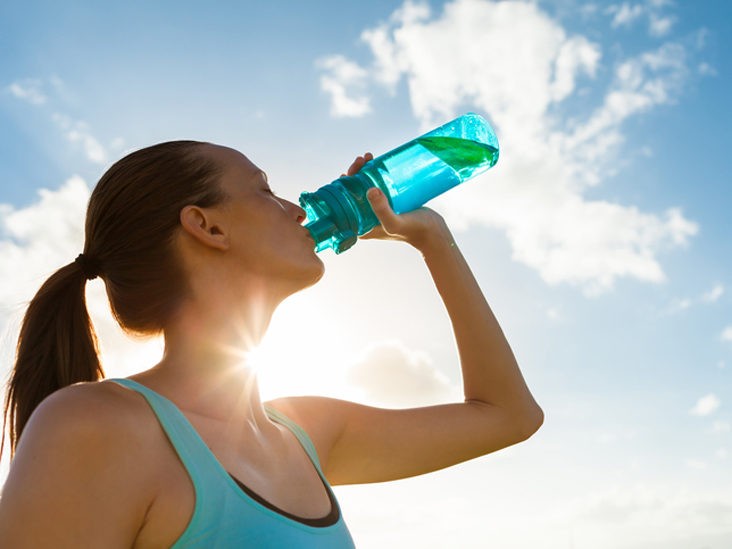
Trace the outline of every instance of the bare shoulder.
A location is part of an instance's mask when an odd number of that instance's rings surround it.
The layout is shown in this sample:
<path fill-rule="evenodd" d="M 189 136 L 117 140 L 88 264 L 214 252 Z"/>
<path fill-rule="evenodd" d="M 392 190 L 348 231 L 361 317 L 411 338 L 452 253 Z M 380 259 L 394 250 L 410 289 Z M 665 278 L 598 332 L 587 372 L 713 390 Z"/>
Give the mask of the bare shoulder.
<path fill-rule="evenodd" d="M 144 452 L 149 438 L 155 434 L 154 426 L 146 415 L 145 404 L 133 393 L 116 384 L 107 382 L 82 382 L 63 388 L 46 397 L 34 410 L 21 436 L 11 468 L 27 464 L 36 455 L 44 457 L 36 467 L 46 465 L 60 472 L 58 468 L 59 459 L 69 458 L 66 467 L 83 463 L 92 464 L 99 459 L 115 467 L 123 467 L 128 459 L 142 457 L 139 452 Z M 54 455 L 53 461 L 45 457 Z"/>
<path fill-rule="evenodd" d="M 89 406 L 93 406 L 96 411 L 119 415 L 120 407 L 127 412 L 132 412 L 140 409 L 139 403 L 140 399 L 136 398 L 137 393 L 129 390 L 112 381 L 103 381 L 99 382 L 81 382 L 63 388 L 50 395 L 39 405 L 38 410 L 45 406 L 52 407 L 58 407 L 72 411 L 78 409 L 82 410 Z"/>
<path fill-rule="evenodd" d="M 76 384 L 56 391 L 41 402 L 31 416 L 20 439 L 0 500 L 0 546 L 10 541 L 13 546 L 44 546 L 47 541 L 56 547 L 89 546 L 130 546 L 139 530 L 153 497 L 154 475 L 148 443 L 153 432 L 144 419 L 144 410 L 139 402 L 112 383 L 89 382 Z M 16 525 L 33 523 L 39 526 L 31 532 Z"/>
<path fill-rule="evenodd" d="M 144 437 L 154 433 L 153 425 L 149 422 L 149 412 L 145 403 L 137 394 L 111 382 L 82 382 L 61 389 L 50 395 L 40 403 L 31 416 L 21 437 L 18 452 L 26 439 L 30 442 L 33 439 L 48 443 L 55 441 L 61 445 L 65 436 L 78 438 L 91 437 L 97 442 L 87 450 L 94 451 L 102 451 L 106 449 L 103 442 L 112 448 L 126 445 L 138 438 L 140 443 Z"/>

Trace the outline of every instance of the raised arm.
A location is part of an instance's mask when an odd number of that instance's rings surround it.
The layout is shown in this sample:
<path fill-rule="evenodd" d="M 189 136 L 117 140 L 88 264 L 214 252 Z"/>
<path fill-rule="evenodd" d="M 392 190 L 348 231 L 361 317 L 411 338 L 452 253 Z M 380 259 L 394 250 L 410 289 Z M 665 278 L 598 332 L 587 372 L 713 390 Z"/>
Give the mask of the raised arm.
<path fill-rule="evenodd" d="M 543 413 L 527 386 L 508 343 L 481 290 L 442 217 L 427 207 L 400 215 L 394 214 L 382 192 L 372 188 L 367 195 L 381 224 L 363 237 L 404 241 L 421 252 L 451 320 L 460 360 L 465 399 L 460 403 L 403 410 L 387 410 L 337 400 L 316 398 L 283 399 L 272 404 L 297 418 L 311 434 L 330 482 L 334 484 L 377 482 L 418 475 L 459 463 L 517 443 L 530 437 L 543 423 Z M 354 163 L 353 169 L 369 159 L 367 155 Z"/>
<path fill-rule="evenodd" d="M 530 425 L 541 422 L 542 413 L 526 385 L 513 353 L 473 274 L 442 217 L 429 208 L 423 208 L 406 215 L 398 216 L 391 211 L 386 198 L 381 191 L 373 189 L 368 196 L 382 225 L 366 237 L 407 241 L 421 252 L 450 318 L 459 354 L 466 402 L 497 407 L 512 411 L 520 417 L 527 416 Z"/>

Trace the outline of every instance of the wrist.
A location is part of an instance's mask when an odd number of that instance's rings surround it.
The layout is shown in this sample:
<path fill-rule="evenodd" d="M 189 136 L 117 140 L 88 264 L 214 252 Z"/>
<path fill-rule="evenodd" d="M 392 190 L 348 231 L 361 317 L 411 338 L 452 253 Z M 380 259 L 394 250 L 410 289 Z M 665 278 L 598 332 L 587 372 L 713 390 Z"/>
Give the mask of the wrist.
<path fill-rule="evenodd" d="M 438 251 L 448 250 L 456 247 L 453 236 L 443 219 L 440 218 L 437 222 L 425 230 L 418 238 L 409 243 L 415 248 L 425 255 Z"/>

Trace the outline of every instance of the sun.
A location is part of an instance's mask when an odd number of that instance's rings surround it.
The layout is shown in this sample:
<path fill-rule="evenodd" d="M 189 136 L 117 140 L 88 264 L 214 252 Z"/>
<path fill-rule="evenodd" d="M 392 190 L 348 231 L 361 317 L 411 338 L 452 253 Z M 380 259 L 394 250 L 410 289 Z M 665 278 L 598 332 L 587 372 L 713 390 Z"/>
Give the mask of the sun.
<path fill-rule="evenodd" d="M 261 344 L 249 354 L 247 362 L 256 369 L 260 390 L 263 400 L 299 394 L 312 394 L 342 396 L 348 391 L 343 364 L 348 351 L 348 334 L 343 326 L 334 325 L 333 320 L 326 318 L 326 309 L 318 304 L 316 296 L 301 293 L 290 297 L 280 305 Z M 327 338 L 323 333 L 323 327 L 327 327 Z"/>

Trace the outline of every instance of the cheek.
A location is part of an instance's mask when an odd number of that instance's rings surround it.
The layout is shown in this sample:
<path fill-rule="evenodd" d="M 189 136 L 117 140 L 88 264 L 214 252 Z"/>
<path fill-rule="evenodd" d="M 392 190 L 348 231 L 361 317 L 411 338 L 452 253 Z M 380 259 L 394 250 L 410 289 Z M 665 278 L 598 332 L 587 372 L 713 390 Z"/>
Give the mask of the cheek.
<path fill-rule="evenodd" d="M 278 231 L 272 227 L 260 227 L 259 230 L 253 230 L 247 235 L 246 242 L 243 252 L 248 261 L 262 266 L 277 263 L 285 262 L 296 253 L 295 243 L 292 239 L 288 239 L 282 231 Z"/>

